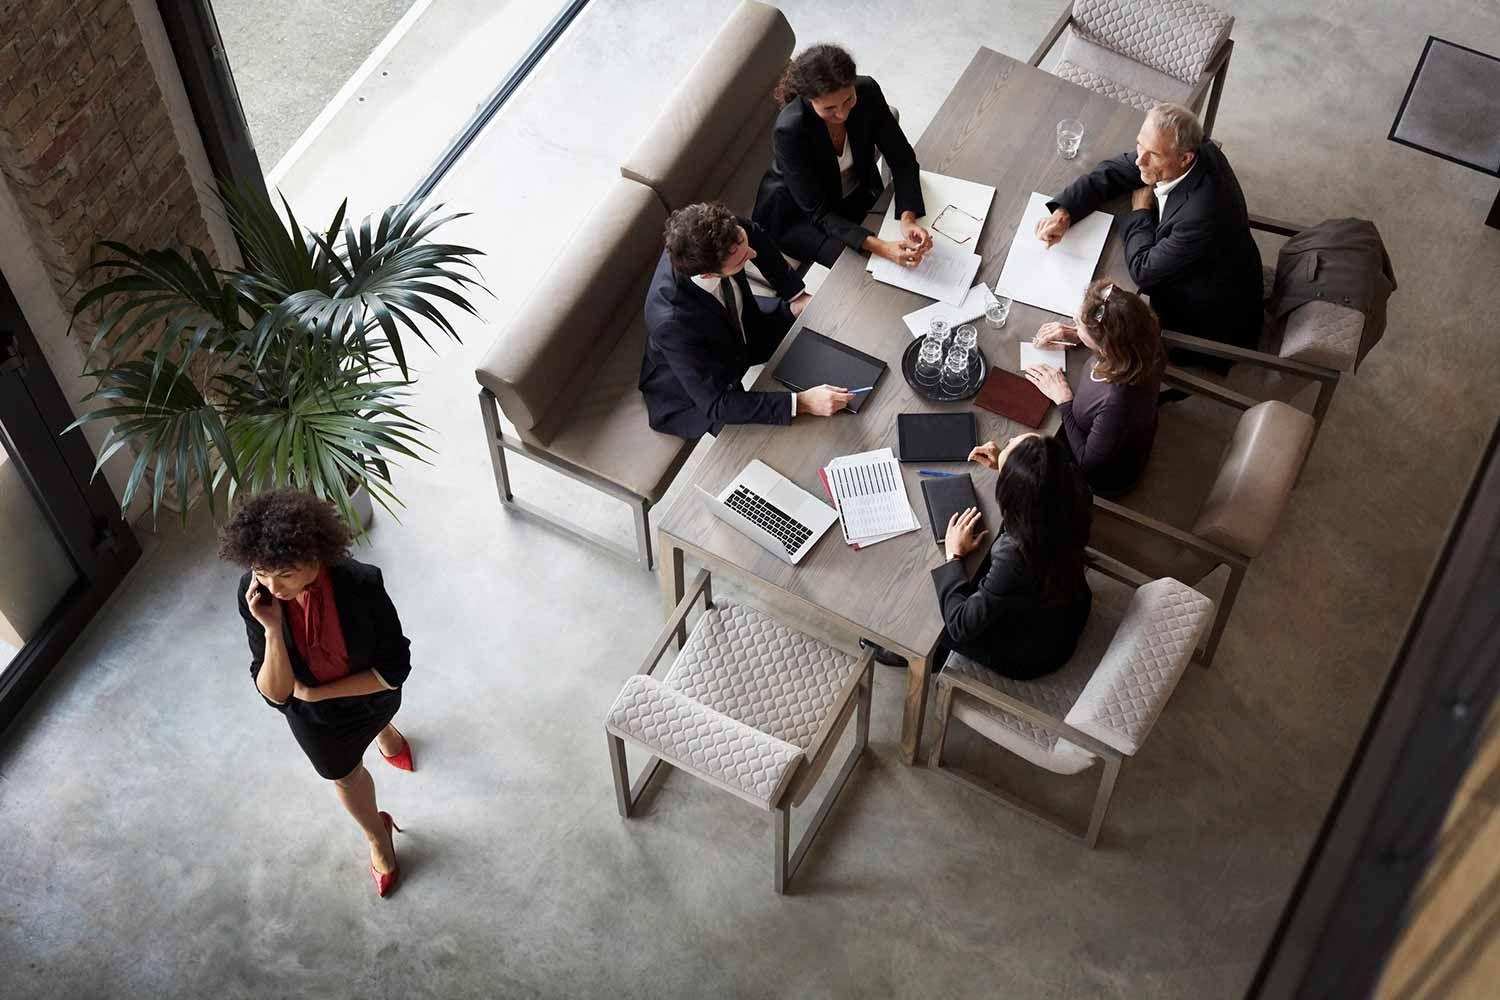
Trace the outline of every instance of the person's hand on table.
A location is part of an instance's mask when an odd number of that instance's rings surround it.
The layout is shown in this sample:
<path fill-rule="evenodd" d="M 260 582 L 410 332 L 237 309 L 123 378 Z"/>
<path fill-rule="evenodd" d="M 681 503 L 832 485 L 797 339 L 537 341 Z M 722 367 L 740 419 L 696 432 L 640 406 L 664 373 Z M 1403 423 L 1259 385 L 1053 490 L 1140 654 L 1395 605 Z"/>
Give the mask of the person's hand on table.
<path fill-rule="evenodd" d="M 944 543 L 946 557 L 950 560 L 954 558 L 963 558 L 980 547 L 989 533 L 987 529 L 983 531 L 976 531 L 981 514 L 977 508 L 971 507 L 960 513 L 956 513 L 951 516 L 946 531 Z"/>
<path fill-rule="evenodd" d="M 979 445 L 970 451 L 967 461 L 975 462 L 993 471 L 998 469 L 998 463 L 1000 448 L 998 444 L 992 440 Z"/>
<path fill-rule="evenodd" d="M 903 236 L 902 242 L 906 244 L 916 252 L 919 259 L 923 256 L 932 248 L 933 242 L 930 233 L 923 227 L 917 223 L 914 213 L 909 211 L 902 214 L 900 224 Z"/>
<path fill-rule="evenodd" d="M 843 387 L 836 387 L 825 384 L 796 393 L 797 405 L 796 413 L 823 416 L 828 416 L 846 408 L 855 396 Z"/>
<path fill-rule="evenodd" d="M 1036 365 L 1022 370 L 1023 374 L 1036 385 L 1038 389 L 1054 403 L 1060 405 L 1072 400 L 1073 395 L 1065 374 L 1059 369 L 1050 365 Z"/>
<path fill-rule="evenodd" d="M 1156 203 L 1153 187 L 1148 186 L 1137 189 L 1132 192 L 1131 203 L 1133 210 L 1145 210 L 1154 208 Z"/>
<path fill-rule="evenodd" d="M 925 252 L 913 246 L 904 239 L 900 241 L 882 240 L 877 239 L 872 253 L 908 268 L 917 266 Z"/>
<path fill-rule="evenodd" d="M 1042 324 L 1032 341 L 1033 346 L 1040 348 L 1057 345 L 1066 346 L 1073 346 L 1077 344 L 1076 328 L 1054 321 Z"/>
<path fill-rule="evenodd" d="M 1053 211 L 1050 216 L 1039 221 L 1035 229 L 1035 233 L 1049 248 L 1061 240 L 1071 224 L 1071 216 L 1066 209 L 1059 207 Z"/>
<path fill-rule="evenodd" d="M 790 311 L 794 317 L 799 317 L 810 301 L 812 295 L 805 291 L 790 300 L 788 304 Z"/>

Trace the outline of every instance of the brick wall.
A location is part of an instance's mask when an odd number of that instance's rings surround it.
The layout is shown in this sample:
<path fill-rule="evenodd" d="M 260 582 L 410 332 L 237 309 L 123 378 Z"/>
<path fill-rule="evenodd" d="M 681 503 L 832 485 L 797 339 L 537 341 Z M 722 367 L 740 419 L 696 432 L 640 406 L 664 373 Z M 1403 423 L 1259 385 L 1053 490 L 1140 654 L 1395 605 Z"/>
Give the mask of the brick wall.
<path fill-rule="evenodd" d="M 189 245 L 199 247 L 217 262 L 200 204 L 128 0 L 0 0 L 0 167 L 20 206 L 38 252 L 63 305 L 70 308 L 80 291 L 72 285 L 87 264 L 98 239 L 115 239 L 143 249 Z"/>

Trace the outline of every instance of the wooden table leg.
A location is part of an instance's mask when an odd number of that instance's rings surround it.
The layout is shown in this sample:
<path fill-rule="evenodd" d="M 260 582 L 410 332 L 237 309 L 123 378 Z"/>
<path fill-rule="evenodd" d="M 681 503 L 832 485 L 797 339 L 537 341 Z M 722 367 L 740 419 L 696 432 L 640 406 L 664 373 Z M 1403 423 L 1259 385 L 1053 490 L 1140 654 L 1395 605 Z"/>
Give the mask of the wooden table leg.
<path fill-rule="evenodd" d="M 927 704 L 928 690 L 929 656 L 913 656 L 908 658 L 908 673 L 902 725 L 901 756 L 904 763 L 913 766 L 920 748 Z"/>
<path fill-rule="evenodd" d="M 658 566 L 659 580 L 663 605 L 664 619 L 669 619 L 685 592 L 684 551 L 676 545 L 670 545 L 664 553 Z M 675 636 L 676 648 L 681 649 L 686 640 L 686 619 L 679 625 Z"/>

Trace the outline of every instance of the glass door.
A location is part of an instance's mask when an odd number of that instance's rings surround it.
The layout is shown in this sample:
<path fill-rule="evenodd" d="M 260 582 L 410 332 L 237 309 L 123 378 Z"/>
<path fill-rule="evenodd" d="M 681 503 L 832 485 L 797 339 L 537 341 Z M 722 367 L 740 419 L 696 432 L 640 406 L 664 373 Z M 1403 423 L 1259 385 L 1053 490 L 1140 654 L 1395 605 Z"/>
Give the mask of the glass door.
<path fill-rule="evenodd" d="M 139 549 L 106 481 L 91 476 L 95 458 L 85 438 L 77 431 L 63 432 L 75 418 L 7 285 L 0 276 L 0 729 L 10 722 L 26 698 L 46 676 L 139 557 Z"/>

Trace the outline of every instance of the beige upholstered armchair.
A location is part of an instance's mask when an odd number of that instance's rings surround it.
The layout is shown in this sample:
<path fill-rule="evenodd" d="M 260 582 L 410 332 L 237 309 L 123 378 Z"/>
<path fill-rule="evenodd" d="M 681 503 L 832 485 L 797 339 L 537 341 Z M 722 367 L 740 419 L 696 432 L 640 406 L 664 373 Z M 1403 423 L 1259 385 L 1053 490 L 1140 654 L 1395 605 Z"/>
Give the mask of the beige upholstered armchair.
<path fill-rule="evenodd" d="M 1235 18 L 1208 5 L 1191 0 L 1074 0 L 1048 33 L 1029 61 L 1038 67 L 1062 37 L 1062 47 L 1051 73 L 1143 111 L 1162 101 L 1183 105 L 1201 114 L 1205 138 L 1211 134 L 1233 46 L 1230 34 Z"/>
<path fill-rule="evenodd" d="M 939 729 L 928 761 L 932 767 L 1037 820 L 1083 841 L 1091 849 L 1096 843 L 1123 759 L 1137 754 L 1193 656 L 1199 637 L 1212 618 L 1212 601 L 1170 577 L 1149 581 L 1125 567 L 1094 557 L 1093 568 L 1138 587 L 1122 615 L 1096 602 L 1073 657 L 1055 673 L 1029 681 L 1010 680 L 959 654 L 952 654 L 937 679 Z M 975 776 L 943 762 L 950 719 L 955 720 L 1042 769 L 1067 776 L 1103 764 L 1093 805 L 1086 825 L 1070 824 Z"/>
<path fill-rule="evenodd" d="M 607 713 L 605 726 L 619 811 L 625 819 L 634 816 L 643 793 L 665 763 L 774 814 L 774 891 L 783 894 L 867 745 L 873 676 L 873 647 L 857 657 L 790 629 L 760 611 L 712 597 L 710 574 L 701 570 L 657 638 L 639 673 L 631 676 Z M 803 804 L 827 767 L 852 717 L 857 730 L 853 747 L 794 849 L 790 840 L 792 807 Z M 680 638 L 686 619 L 701 593 L 704 609 L 671 666 L 661 676 L 654 673 L 675 636 Z M 651 754 L 634 785 L 630 783 L 625 754 L 626 740 Z"/>

